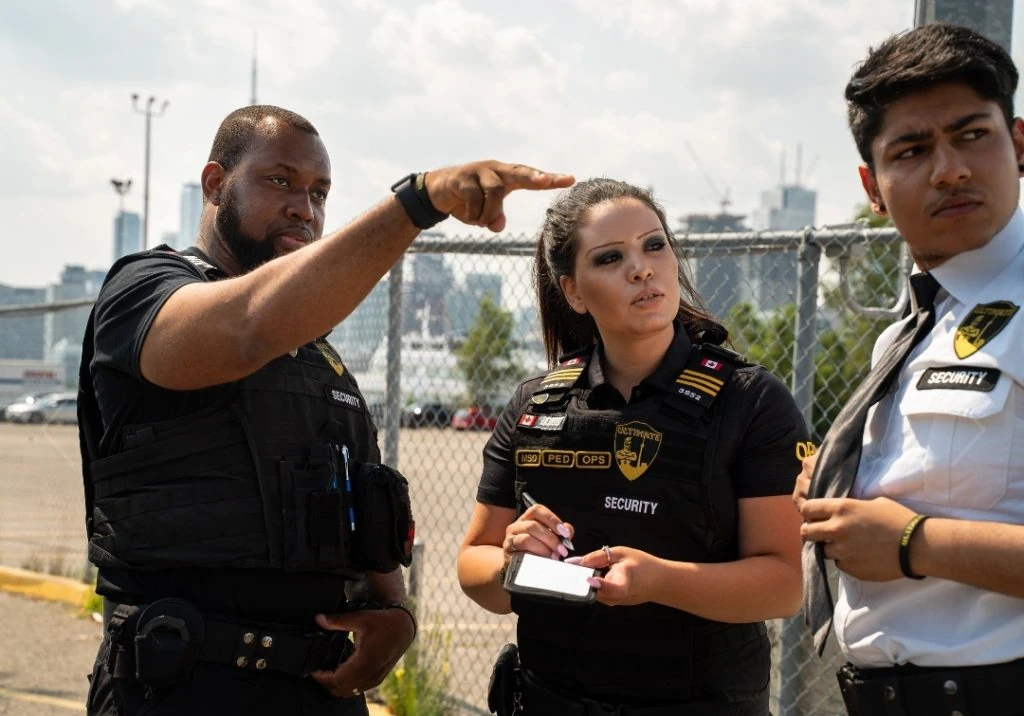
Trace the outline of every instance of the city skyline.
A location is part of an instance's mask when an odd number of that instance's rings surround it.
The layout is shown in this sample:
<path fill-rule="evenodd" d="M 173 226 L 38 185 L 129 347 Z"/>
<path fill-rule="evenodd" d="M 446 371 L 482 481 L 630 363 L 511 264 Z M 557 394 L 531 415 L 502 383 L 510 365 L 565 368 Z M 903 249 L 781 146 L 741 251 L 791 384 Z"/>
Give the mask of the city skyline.
<path fill-rule="evenodd" d="M 260 35 L 259 100 L 298 110 L 317 125 L 331 154 L 336 184 L 327 206 L 327 230 L 335 229 L 384 196 L 397 177 L 414 170 L 491 156 L 585 176 L 609 175 L 653 187 L 672 215 L 716 209 L 717 201 L 683 143 L 692 142 L 718 187 L 728 188 L 735 206 L 748 211 L 777 176 L 780 153 L 802 144 L 810 171 L 804 181 L 819 192 L 819 223 L 848 221 L 860 196 L 856 152 L 846 130 L 841 92 L 851 68 L 870 45 L 913 23 L 913 0 L 780 1 L 753 14 L 740 3 L 606 2 L 524 0 L 514 5 L 479 5 L 451 0 L 424 2 L 306 0 L 284 12 L 270 0 L 199 5 L 198 1 L 100 0 L 87 6 L 58 0 L 0 6 L 0 55 L 9 71 L 0 79 L 0 124 L 6 133 L 5 154 L 14 170 L 0 193 L 11 231 L 35 239 L 12 247 L 0 270 L 0 282 L 36 285 L 53 280 L 64 263 L 88 263 L 107 250 L 109 220 L 118 201 L 106 185 L 110 176 L 133 177 L 137 185 L 125 198 L 125 210 L 141 211 L 144 121 L 131 109 L 131 93 L 169 99 L 168 111 L 153 123 L 149 243 L 154 246 L 165 233 L 180 230 L 180 187 L 197 181 L 217 125 L 229 111 L 250 101 L 252 33 Z M 551 196 L 522 194 L 508 200 L 509 232 L 533 235 Z M 453 224 L 441 227 L 449 234 L 479 233 Z"/>

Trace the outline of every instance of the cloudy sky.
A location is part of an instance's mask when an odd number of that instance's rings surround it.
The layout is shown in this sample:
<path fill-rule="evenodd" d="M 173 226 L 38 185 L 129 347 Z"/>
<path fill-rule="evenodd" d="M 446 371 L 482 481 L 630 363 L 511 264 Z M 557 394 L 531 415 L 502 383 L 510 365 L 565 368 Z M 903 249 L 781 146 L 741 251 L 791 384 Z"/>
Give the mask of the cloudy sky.
<path fill-rule="evenodd" d="M 860 199 L 855 150 L 845 127 L 842 90 L 853 66 L 872 44 L 913 22 L 913 0 L 518 0 L 506 3 L 458 0 L 8 0 L 0 4 L 0 207 L 5 222 L 0 282 L 27 287 L 54 282 L 65 262 L 107 267 L 118 200 L 108 181 L 113 177 L 134 179 L 125 208 L 141 211 L 145 120 L 132 110 L 131 93 L 170 100 L 165 115 L 153 121 L 149 242 L 177 229 L 181 184 L 197 180 L 222 116 L 249 101 L 252 34 L 258 34 L 259 100 L 296 110 L 317 125 L 331 154 L 335 184 L 328 205 L 328 227 L 338 227 L 386 193 L 393 180 L 411 171 L 491 157 L 587 176 L 609 175 L 653 186 L 672 215 L 717 209 L 717 196 L 686 147 L 691 144 L 719 191 L 729 190 L 735 211 L 750 213 L 762 190 L 778 183 L 783 152 L 790 181 L 794 177 L 797 146 L 802 145 L 802 181 L 819 191 L 818 224 L 843 222 Z M 509 201 L 509 230 L 533 233 L 549 196 L 519 196 Z"/>

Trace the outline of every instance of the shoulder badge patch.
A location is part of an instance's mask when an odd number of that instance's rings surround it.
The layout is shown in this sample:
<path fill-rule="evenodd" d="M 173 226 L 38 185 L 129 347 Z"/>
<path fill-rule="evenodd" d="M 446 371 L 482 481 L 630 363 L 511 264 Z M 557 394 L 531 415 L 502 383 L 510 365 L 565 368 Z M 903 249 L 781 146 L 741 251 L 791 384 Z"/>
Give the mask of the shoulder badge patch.
<path fill-rule="evenodd" d="M 614 437 L 614 455 L 620 471 L 628 480 L 632 481 L 644 474 L 656 458 L 662 442 L 663 434 L 645 423 L 636 421 L 616 426 Z"/>
<path fill-rule="evenodd" d="M 1018 306 L 1009 301 L 1002 300 L 986 304 L 979 304 L 974 307 L 957 329 L 954 338 L 954 349 L 958 358 L 963 359 L 967 358 L 979 350 L 1002 330 L 1019 310 Z"/>
<path fill-rule="evenodd" d="M 340 376 L 343 374 L 345 369 L 340 357 L 331 344 L 324 339 L 317 339 L 313 344 L 321 354 L 333 370 Z"/>

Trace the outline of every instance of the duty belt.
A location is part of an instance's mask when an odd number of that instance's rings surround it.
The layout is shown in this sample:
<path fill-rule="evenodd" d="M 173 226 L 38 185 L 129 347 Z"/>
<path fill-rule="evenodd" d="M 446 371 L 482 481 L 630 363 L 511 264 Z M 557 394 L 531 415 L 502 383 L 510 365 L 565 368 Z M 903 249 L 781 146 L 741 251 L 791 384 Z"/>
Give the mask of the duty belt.
<path fill-rule="evenodd" d="M 681 713 L 691 716 L 763 716 L 766 710 L 761 701 L 747 702 L 693 702 L 648 706 L 617 705 L 590 698 L 570 698 L 543 685 L 525 669 L 522 675 L 523 711 L 526 716 L 554 714 L 561 716 L 677 716 Z"/>
<path fill-rule="evenodd" d="M 116 605 L 113 610 L 104 660 L 108 671 L 116 678 L 127 678 L 149 683 L 145 659 L 157 662 L 177 659 L 181 666 L 172 661 L 168 666 L 173 673 L 157 679 L 172 684 L 188 676 L 193 662 L 204 662 L 230 666 L 241 671 L 255 672 L 270 671 L 303 678 L 317 670 L 332 670 L 350 656 L 354 648 L 347 632 L 306 631 L 295 626 L 226 618 L 201 614 L 193 605 L 178 599 L 163 599 L 148 605 Z M 169 645 L 183 645 L 179 652 L 165 658 L 165 654 L 176 651 Z M 147 639 L 157 643 L 147 647 Z"/>
<path fill-rule="evenodd" d="M 933 716 L 937 714 L 959 714 L 963 716 L 1024 716 L 1024 701 L 1019 694 L 1024 680 L 1024 658 L 1015 661 L 990 665 L 963 667 L 921 667 L 909 665 L 864 670 L 847 663 L 840 669 L 837 676 L 849 716 Z"/>

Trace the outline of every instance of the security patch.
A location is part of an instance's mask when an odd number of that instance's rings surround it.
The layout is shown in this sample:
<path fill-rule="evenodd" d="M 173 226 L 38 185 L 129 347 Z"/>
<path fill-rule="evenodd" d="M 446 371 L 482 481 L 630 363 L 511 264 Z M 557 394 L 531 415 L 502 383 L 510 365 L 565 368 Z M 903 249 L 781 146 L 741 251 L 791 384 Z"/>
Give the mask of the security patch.
<path fill-rule="evenodd" d="M 348 408 L 353 410 L 362 411 L 363 407 L 362 401 L 358 395 L 342 390 L 330 385 L 324 385 L 327 401 L 336 406 Z"/>
<path fill-rule="evenodd" d="M 974 354 L 1001 332 L 1019 310 L 1018 306 L 1009 301 L 1003 300 L 985 304 L 977 304 L 958 327 L 954 337 L 954 349 L 958 358 L 964 359 Z"/>
<path fill-rule="evenodd" d="M 924 372 L 917 385 L 918 390 L 964 390 L 982 392 L 991 392 L 995 387 L 1001 374 L 1000 369 L 979 367 L 959 366 L 948 366 L 928 369 Z"/>
<path fill-rule="evenodd" d="M 614 445 L 614 455 L 620 471 L 629 481 L 635 480 L 645 473 L 656 457 L 662 442 L 663 434 L 647 424 L 635 421 L 622 425 L 615 426 Z"/>

